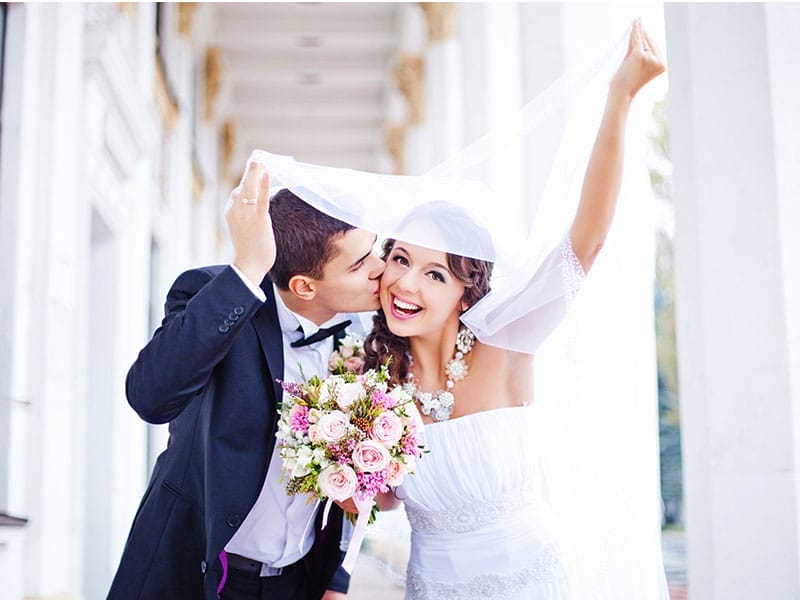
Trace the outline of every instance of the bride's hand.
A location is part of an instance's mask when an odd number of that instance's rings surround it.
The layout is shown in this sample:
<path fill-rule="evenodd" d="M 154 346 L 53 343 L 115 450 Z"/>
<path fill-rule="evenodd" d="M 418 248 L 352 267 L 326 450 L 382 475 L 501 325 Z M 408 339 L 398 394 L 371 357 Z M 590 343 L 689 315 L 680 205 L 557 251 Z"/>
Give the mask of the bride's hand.
<path fill-rule="evenodd" d="M 662 73 L 666 71 L 666 67 L 660 54 L 654 43 L 641 24 L 641 20 L 637 19 L 633 22 L 626 54 L 620 66 L 611 81 L 611 89 L 621 94 L 630 100 L 647 83 Z"/>
<path fill-rule="evenodd" d="M 334 500 L 334 503 L 340 507 L 344 512 L 355 514 L 359 514 L 359 511 L 354 499 L 352 497 L 348 499 L 343 501 Z"/>

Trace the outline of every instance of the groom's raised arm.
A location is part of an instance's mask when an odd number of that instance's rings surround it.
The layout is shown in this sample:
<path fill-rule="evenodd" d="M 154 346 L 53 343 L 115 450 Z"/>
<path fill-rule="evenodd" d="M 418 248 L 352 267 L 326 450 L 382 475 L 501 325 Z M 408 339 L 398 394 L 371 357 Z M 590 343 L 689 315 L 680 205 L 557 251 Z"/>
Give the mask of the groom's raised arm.
<path fill-rule="evenodd" d="M 241 184 L 229 196 L 226 216 L 235 252 L 233 266 L 196 269 L 185 272 L 174 282 L 167 296 L 164 319 L 129 371 L 126 381 L 126 393 L 130 404 L 144 420 L 153 423 L 165 423 L 176 417 L 194 397 L 201 393 L 210 380 L 214 368 L 228 353 L 237 335 L 263 303 L 264 295 L 258 286 L 275 261 L 275 243 L 269 212 L 269 177 L 258 163 L 250 163 Z"/>

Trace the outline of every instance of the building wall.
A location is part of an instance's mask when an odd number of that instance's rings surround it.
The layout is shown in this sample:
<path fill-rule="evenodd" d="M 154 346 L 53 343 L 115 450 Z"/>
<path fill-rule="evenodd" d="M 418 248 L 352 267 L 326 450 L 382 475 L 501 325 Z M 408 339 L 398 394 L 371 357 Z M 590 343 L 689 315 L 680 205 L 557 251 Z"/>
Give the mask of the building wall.
<path fill-rule="evenodd" d="M 193 29 L 180 33 L 178 5 L 160 4 L 161 51 L 172 114 L 157 101 L 156 4 L 8 4 L 1 142 L 0 146 L 0 263 L 5 283 L 0 301 L 0 420 L 5 434 L 0 438 L 0 511 L 29 520 L 24 527 L 0 526 L 0 566 L 8 598 L 43 597 L 61 593 L 71 597 L 104 598 L 155 455 L 165 445 L 164 429 L 144 425 L 127 405 L 124 394 L 125 372 L 161 317 L 163 297 L 174 276 L 192 264 L 218 261 L 225 251 L 218 232 L 221 212 L 217 182 L 218 124 L 195 106 L 204 102 L 204 39 L 208 16 L 194 13 Z"/>

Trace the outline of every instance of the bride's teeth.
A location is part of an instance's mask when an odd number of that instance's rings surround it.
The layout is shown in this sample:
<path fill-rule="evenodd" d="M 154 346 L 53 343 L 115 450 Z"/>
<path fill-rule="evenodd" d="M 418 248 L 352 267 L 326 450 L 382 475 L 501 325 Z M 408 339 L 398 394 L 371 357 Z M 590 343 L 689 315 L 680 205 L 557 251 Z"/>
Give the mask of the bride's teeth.
<path fill-rule="evenodd" d="M 416 310 L 420 308 L 419 306 L 401 301 L 395 297 L 394 303 L 398 308 L 406 310 Z"/>

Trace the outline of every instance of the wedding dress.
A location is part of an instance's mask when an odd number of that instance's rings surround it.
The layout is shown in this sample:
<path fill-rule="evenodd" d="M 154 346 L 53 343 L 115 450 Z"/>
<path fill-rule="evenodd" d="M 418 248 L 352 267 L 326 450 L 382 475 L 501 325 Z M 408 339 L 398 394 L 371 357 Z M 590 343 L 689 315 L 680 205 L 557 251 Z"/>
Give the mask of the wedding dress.
<path fill-rule="evenodd" d="M 415 474 L 406 478 L 395 494 L 403 500 L 412 530 L 411 553 L 407 569 L 406 598 L 412 600 L 477 599 L 561 600 L 578 597 L 572 588 L 568 556 L 556 515 L 549 502 L 534 425 L 535 409 L 533 405 L 488 410 L 425 425 L 423 439 L 427 451 L 417 463 Z M 566 235 L 557 248 L 553 250 L 527 285 L 527 290 L 551 287 L 553 301 L 530 315 L 531 335 L 543 340 L 558 325 L 585 275 Z"/>
<path fill-rule="evenodd" d="M 424 435 L 426 448 L 431 451 L 419 460 L 416 474 L 407 478 L 396 493 L 403 500 L 412 530 L 411 553 L 407 569 L 406 598 L 412 600 L 476 599 L 560 600 L 577 597 L 571 593 L 567 554 L 561 543 L 558 523 L 548 501 L 537 458 L 538 453 L 531 436 L 534 407 L 530 405 L 489 410 L 426 425 Z"/>

